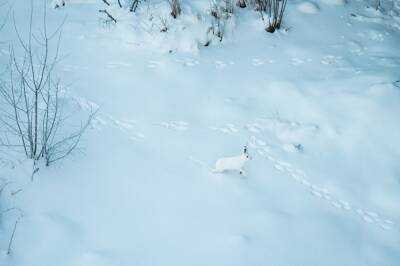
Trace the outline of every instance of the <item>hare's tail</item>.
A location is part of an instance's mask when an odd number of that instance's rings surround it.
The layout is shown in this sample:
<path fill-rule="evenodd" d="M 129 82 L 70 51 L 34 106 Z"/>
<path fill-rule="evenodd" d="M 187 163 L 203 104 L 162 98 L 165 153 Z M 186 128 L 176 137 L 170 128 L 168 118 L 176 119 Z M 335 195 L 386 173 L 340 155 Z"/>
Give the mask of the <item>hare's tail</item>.
<path fill-rule="evenodd" d="M 188 158 L 194 163 L 202 167 L 203 168 L 204 168 L 212 173 L 217 173 L 217 170 L 211 167 L 206 163 L 202 161 L 191 156 Z"/>

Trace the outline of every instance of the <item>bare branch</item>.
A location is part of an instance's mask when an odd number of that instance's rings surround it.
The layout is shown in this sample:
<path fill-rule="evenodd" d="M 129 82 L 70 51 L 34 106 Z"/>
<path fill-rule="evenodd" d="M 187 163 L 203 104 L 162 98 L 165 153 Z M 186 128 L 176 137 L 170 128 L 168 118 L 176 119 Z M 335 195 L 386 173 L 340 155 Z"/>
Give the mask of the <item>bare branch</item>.
<path fill-rule="evenodd" d="M 101 0 L 108 6 L 110 6 L 110 3 L 106 0 Z"/>
<path fill-rule="evenodd" d="M 115 23 L 117 23 L 117 20 L 105 9 L 101 10 L 98 11 L 101 13 L 105 13 L 109 19 Z"/>

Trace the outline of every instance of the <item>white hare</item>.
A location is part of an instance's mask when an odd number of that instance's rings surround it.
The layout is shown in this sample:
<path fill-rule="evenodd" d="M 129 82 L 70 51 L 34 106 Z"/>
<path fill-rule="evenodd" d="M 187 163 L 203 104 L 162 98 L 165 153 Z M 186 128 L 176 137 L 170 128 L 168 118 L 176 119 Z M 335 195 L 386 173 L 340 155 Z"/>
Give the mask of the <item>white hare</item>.
<path fill-rule="evenodd" d="M 216 161 L 215 169 L 213 169 L 214 174 L 215 173 L 219 173 L 233 171 L 238 171 L 241 175 L 246 176 L 246 174 L 244 170 L 244 166 L 247 161 L 251 159 L 250 155 L 248 153 L 246 145 L 242 154 L 238 156 L 231 157 L 221 158 Z"/>

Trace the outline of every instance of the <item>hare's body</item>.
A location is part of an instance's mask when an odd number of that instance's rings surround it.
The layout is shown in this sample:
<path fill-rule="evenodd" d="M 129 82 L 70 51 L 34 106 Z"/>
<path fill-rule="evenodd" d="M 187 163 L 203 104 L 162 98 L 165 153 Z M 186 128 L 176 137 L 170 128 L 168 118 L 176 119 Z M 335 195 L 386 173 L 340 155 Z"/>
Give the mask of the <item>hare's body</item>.
<path fill-rule="evenodd" d="M 216 161 L 215 169 L 212 171 L 215 173 L 220 173 L 232 171 L 236 171 L 245 176 L 244 166 L 247 161 L 251 159 L 248 153 L 247 154 L 247 150 L 245 147 L 244 152 L 244 153 L 238 156 L 229 157 L 221 158 Z"/>

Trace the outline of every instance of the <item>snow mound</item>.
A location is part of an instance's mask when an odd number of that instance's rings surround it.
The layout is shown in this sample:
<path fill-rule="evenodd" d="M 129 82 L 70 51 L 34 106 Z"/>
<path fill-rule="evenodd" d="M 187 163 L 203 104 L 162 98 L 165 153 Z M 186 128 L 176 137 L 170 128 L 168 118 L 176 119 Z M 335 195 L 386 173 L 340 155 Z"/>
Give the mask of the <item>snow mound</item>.
<path fill-rule="evenodd" d="M 181 52 L 191 54 L 198 54 L 201 47 L 211 45 L 218 45 L 223 41 L 213 33 L 213 26 L 215 22 L 206 7 L 202 8 L 207 11 L 204 14 L 190 5 L 183 5 L 183 10 L 181 15 L 175 19 L 170 15 L 170 9 L 167 1 L 161 2 L 148 3 L 149 7 L 145 9 L 139 9 L 132 18 L 132 13 L 114 6 L 110 8 L 112 14 L 114 14 L 118 21 L 115 32 L 117 38 L 122 42 L 132 44 L 136 47 L 164 53 Z M 234 15 L 229 18 L 220 22 L 223 29 L 223 38 L 224 42 L 231 39 L 231 36 L 236 25 Z"/>
<path fill-rule="evenodd" d="M 313 14 L 318 13 L 320 9 L 319 7 L 316 3 L 312 2 L 302 2 L 304 3 L 300 3 L 297 7 L 297 10 L 303 13 L 309 14 Z"/>

